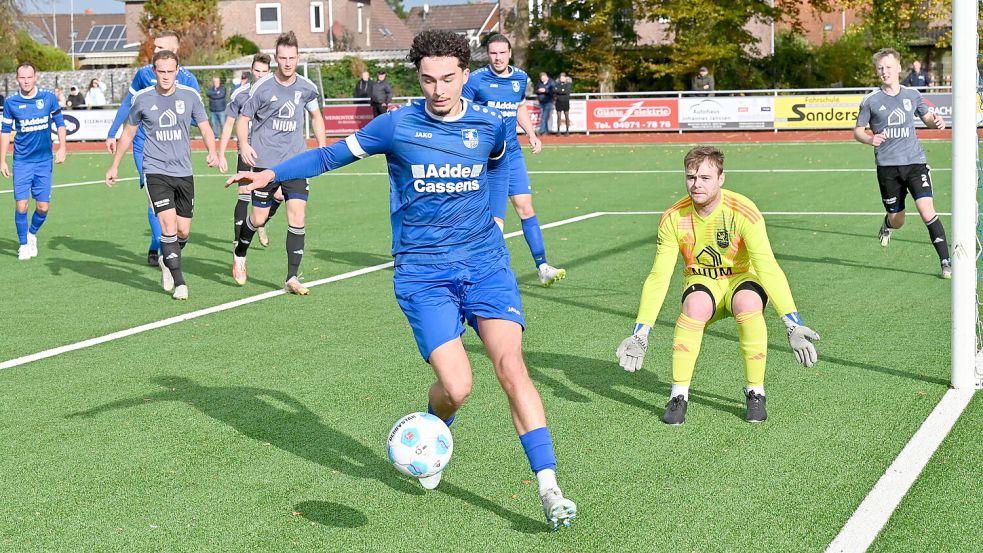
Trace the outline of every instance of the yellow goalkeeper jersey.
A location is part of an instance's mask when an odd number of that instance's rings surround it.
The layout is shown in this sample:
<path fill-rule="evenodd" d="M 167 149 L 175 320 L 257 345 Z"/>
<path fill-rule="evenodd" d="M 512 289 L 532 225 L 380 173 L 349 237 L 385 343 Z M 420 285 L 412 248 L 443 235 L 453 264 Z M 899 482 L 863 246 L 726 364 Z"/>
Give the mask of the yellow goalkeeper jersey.
<path fill-rule="evenodd" d="M 780 316 L 797 311 L 786 277 L 775 258 L 767 235 L 763 216 L 752 201 L 741 194 L 722 188 L 720 204 L 706 217 L 701 217 L 689 197 L 680 200 L 664 213 L 659 223 L 657 249 L 653 267 L 644 284 L 636 322 L 650 326 L 654 325 L 666 296 L 677 258 L 677 253 L 681 253 L 684 261 L 684 274 L 687 278 L 699 276 L 714 279 L 731 279 L 749 273 L 756 276 Z"/>

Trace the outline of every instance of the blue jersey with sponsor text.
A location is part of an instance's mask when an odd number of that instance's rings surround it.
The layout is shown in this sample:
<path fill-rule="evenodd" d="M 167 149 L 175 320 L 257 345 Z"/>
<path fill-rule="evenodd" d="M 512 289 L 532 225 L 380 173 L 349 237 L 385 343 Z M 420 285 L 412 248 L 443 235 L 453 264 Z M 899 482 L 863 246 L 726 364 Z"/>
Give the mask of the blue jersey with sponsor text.
<path fill-rule="evenodd" d="M 108 138 L 115 138 L 120 128 L 126 120 L 132 105 L 132 97 L 139 91 L 158 84 L 151 63 L 139 68 L 134 76 L 127 94 L 122 101 L 108 134 Z M 189 87 L 200 93 L 200 86 L 195 76 L 188 70 L 179 66 L 176 80 L 177 84 Z M 134 145 L 142 144 L 145 139 L 144 131 L 140 126 L 134 138 Z"/>
<path fill-rule="evenodd" d="M 501 113 L 505 122 L 510 149 L 514 149 L 519 147 L 517 136 L 517 122 L 516 118 L 519 105 L 524 101 L 528 77 L 525 71 L 510 65 L 509 72 L 505 75 L 496 74 L 489 65 L 472 72 L 462 92 L 462 96 L 478 104 L 492 108 Z"/>
<path fill-rule="evenodd" d="M 52 133 L 56 127 L 66 127 L 55 93 L 47 89 L 36 87 L 32 95 L 25 95 L 19 90 L 12 94 L 3 102 L 2 133 L 16 132 L 14 140 L 14 159 L 32 162 L 52 159 Z"/>
<path fill-rule="evenodd" d="M 454 117 L 440 117 L 429 112 L 422 100 L 376 118 L 359 131 L 328 147 L 308 151 L 273 167 L 277 181 L 313 177 L 370 155 L 386 154 L 390 180 L 390 213 L 393 237 L 392 252 L 397 264 L 440 264 L 466 259 L 478 253 L 504 246 L 504 237 L 491 216 L 490 201 L 504 204 L 507 191 L 508 161 L 505 155 L 506 129 L 502 115 L 495 110 L 462 99 L 463 111 Z"/>

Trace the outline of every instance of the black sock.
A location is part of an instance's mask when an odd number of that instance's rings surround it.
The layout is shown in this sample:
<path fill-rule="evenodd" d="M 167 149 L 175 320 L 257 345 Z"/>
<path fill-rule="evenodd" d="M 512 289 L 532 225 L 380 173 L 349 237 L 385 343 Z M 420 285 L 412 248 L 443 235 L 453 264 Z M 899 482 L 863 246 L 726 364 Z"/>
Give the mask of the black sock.
<path fill-rule="evenodd" d="M 288 264 L 287 280 L 297 276 L 302 259 L 305 239 L 305 227 L 298 228 L 288 225 L 288 231 L 286 241 Z"/>
<path fill-rule="evenodd" d="M 161 247 L 164 264 L 169 270 L 173 278 L 175 286 L 184 285 L 185 283 L 181 270 L 181 249 L 176 235 L 161 235 Z"/>
<path fill-rule="evenodd" d="M 189 238 L 182 238 L 178 237 L 178 243 L 180 247 L 181 250 L 183 251 L 188 242 Z"/>
<path fill-rule="evenodd" d="M 269 220 L 273 218 L 274 215 L 277 211 L 283 202 L 278 200 L 274 199 L 270 208 L 269 213 L 267 217 L 266 222 L 264 222 L 264 226 L 268 224 Z"/>
<path fill-rule="evenodd" d="M 892 229 L 893 228 L 890 223 L 890 219 L 888 215 L 886 214 L 884 219 L 883 226 L 888 229 Z"/>
<path fill-rule="evenodd" d="M 251 221 L 251 217 L 247 217 L 240 229 L 239 239 L 235 249 L 235 256 L 240 257 L 245 257 L 250 244 L 255 234 L 256 230 Z"/>
<path fill-rule="evenodd" d="M 239 240 L 240 230 L 244 224 L 244 222 L 248 216 L 248 207 L 250 199 L 250 195 L 239 195 L 234 210 L 234 238 L 237 242 Z"/>
<path fill-rule="evenodd" d="M 935 248 L 939 257 L 940 261 L 949 261 L 949 252 L 945 230 L 942 223 L 937 216 L 926 223 L 932 244 Z"/>

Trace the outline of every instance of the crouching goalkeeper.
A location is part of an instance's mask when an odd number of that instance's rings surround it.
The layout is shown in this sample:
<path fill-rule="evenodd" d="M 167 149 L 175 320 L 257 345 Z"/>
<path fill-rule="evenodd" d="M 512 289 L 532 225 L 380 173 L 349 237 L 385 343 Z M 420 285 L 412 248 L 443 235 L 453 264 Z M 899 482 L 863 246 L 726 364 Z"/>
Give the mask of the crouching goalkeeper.
<path fill-rule="evenodd" d="M 688 196 L 667 210 L 659 223 L 656 259 L 644 285 L 634 333 L 619 345 L 616 354 L 622 367 L 631 373 L 641 368 L 648 343 L 648 335 L 656 320 L 667 293 L 678 252 L 684 257 L 684 287 L 681 313 L 676 323 L 673 342 L 671 394 L 663 419 L 666 424 L 679 425 L 685 421 L 690 384 L 706 326 L 731 315 L 736 319 L 746 378 L 747 422 L 761 422 L 767 418 L 764 382 L 768 342 L 763 310 L 770 297 L 787 328 L 789 343 L 798 362 L 809 368 L 818 361 L 814 343 L 821 337 L 804 324 L 796 309 L 787 280 L 771 249 L 762 215 L 755 205 L 743 195 L 722 188 L 725 180 L 723 152 L 713 147 L 701 146 L 689 151 L 684 160 Z"/>

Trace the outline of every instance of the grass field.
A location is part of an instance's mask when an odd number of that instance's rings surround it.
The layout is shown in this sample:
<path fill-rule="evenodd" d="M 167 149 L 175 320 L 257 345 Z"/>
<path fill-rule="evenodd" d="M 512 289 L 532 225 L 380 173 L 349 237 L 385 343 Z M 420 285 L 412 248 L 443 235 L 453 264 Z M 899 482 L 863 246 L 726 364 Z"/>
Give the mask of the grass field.
<path fill-rule="evenodd" d="M 540 288 L 523 238 L 508 240 L 529 326 L 523 340 L 528 364 L 545 402 L 557 449 L 561 486 L 581 509 L 574 529 L 547 533 L 530 471 L 512 429 L 504 396 L 472 331 L 464 339 L 474 362 L 475 391 L 454 425 L 455 457 L 438 490 L 429 493 L 396 473 L 385 460 L 385 435 L 396 418 L 424 407 L 432 373 L 417 354 L 410 330 L 392 295 L 391 270 L 383 268 L 314 287 L 307 298 L 279 295 L 0 371 L 0 497 L 0 551 L 823 551 L 945 392 L 949 376 L 949 283 L 939 278 L 936 256 L 917 217 L 883 250 L 876 241 L 880 209 L 870 150 L 852 142 L 831 144 L 750 144 L 726 146 L 729 187 L 750 196 L 767 215 L 770 238 L 806 322 L 822 335 L 819 365 L 807 370 L 794 363 L 779 319 L 769 307 L 768 422 L 755 426 L 743 422 L 742 368 L 732 319 L 709 328 L 697 368 L 686 425 L 663 426 L 678 277 L 656 325 L 643 371 L 631 375 L 619 369 L 612 352 L 632 327 L 642 283 L 652 263 L 657 213 L 685 194 L 679 166 L 685 146 L 548 147 L 540 156 L 528 156 L 541 223 L 561 221 L 596 212 L 608 213 L 544 230 L 550 261 L 569 270 L 568 279 L 551 289 Z M 177 303 L 159 288 L 159 272 L 146 266 L 146 199 L 132 180 L 110 190 L 98 183 L 57 189 L 36 260 L 18 262 L 12 224 L 0 236 L 0 271 L 4 286 L 0 324 L 0 362 L 276 290 L 285 273 L 284 215 L 270 223 L 271 247 L 250 250 L 250 283 L 238 288 L 230 277 L 233 193 L 197 154 L 197 216 L 183 266 L 192 299 Z M 983 397 L 977 396 L 872 548 L 877 551 L 976 551 L 983 540 L 981 488 Z M 369 159 L 313 181 L 303 273 L 307 283 L 389 262 L 388 189 L 384 159 Z M 101 181 L 110 159 L 104 154 L 79 154 L 55 171 L 56 184 Z M 934 176 L 939 210 L 950 206 L 951 173 L 939 169 Z M 949 143 L 927 142 L 928 159 L 940 167 L 948 165 Z M 520 228 L 511 212 L 506 231 Z"/>

